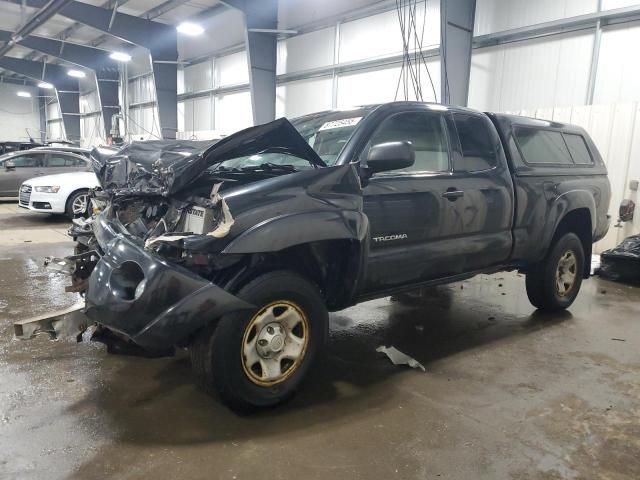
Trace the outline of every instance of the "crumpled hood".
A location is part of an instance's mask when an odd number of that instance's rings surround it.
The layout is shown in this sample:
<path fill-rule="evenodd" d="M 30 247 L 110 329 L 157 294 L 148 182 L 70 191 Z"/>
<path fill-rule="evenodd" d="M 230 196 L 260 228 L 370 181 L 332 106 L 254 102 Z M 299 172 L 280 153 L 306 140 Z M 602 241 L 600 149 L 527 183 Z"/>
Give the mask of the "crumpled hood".
<path fill-rule="evenodd" d="M 290 154 L 308 160 L 313 166 L 327 166 L 287 119 L 281 118 L 272 122 L 242 130 L 217 142 L 164 140 L 131 143 L 118 150 L 103 148 L 95 148 L 91 155 L 93 168 L 103 189 L 114 194 L 169 195 L 176 193 L 197 179 L 208 167 L 229 159 L 261 153 L 274 152 Z"/>

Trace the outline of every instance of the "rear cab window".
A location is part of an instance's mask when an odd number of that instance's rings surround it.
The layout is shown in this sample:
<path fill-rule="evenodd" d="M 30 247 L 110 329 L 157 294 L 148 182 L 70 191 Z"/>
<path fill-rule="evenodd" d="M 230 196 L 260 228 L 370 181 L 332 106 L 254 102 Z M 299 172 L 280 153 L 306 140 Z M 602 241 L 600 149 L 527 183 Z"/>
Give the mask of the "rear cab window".
<path fill-rule="evenodd" d="M 462 158 L 454 162 L 454 171 L 475 172 L 488 170 L 497 166 L 498 162 L 498 155 L 497 142 L 499 142 L 499 138 L 491 132 L 489 119 L 480 115 L 453 113 L 453 119 L 458 135 L 462 154 Z"/>
<path fill-rule="evenodd" d="M 588 148 L 584 138 L 582 135 L 576 134 L 565 133 L 564 138 L 574 162 L 579 165 L 593 165 L 594 161 Z"/>

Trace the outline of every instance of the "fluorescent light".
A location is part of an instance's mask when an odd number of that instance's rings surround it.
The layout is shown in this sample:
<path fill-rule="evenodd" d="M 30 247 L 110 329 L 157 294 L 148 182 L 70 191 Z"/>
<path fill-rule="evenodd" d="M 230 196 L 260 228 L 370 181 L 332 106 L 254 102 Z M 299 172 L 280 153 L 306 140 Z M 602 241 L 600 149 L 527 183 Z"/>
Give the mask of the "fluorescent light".
<path fill-rule="evenodd" d="M 111 59 L 122 62 L 126 62 L 130 61 L 132 57 L 128 54 L 124 52 L 117 51 L 111 53 L 110 56 Z"/>
<path fill-rule="evenodd" d="M 69 70 L 67 73 L 69 76 L 77 78 L 83 78 L 85 77 L 85 73 L 83 71 L 77 70 Z"/>
<path fill-rule="evenodd" d="M 54 87 L 51 83 L 45 82 L 40 82 L 38 85 L 39 88 L 44 89 L 53 89 Z"/>
<path fill-rule="evenodd" d="M 18 91 L 17 94 L 17 96 L 26 98 L 30 98 L 31 97 L 31 93 L 26 91 Z"/>
<path fill-rule="evenodd" d="M 201 34 L 204 32 L 204 28 L 200 25 L 195 23 L 189 22 L 181 22 L 176 28 L 178 32 L 187 35 L 192 36 L 196 36 Z"/>

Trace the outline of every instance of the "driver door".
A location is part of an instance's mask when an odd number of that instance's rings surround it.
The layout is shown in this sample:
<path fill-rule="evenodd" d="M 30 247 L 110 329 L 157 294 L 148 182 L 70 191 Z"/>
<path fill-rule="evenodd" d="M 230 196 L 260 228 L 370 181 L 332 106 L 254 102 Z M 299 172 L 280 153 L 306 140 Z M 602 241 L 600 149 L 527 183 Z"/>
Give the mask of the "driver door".
<path fill-rule="evenodd" d="M 394 113 L 386 118 L 372 135 L 362 154 L 366 156 L 371 146 L 387 142 L 410 141 L 415 150 L 415 164 L 408 168 L 375 174 L 364 189 L 364 210 L 370 221 L 370 246 L 366 286 L 366 293 L 388 290 L 403 285 L 422 282 L 459 273 L 462 266 L 455 250 L 455 238 L 456 228 L 454 199 L 448 197 L 452 175 L 449 137 L 444 113 L 425 109 Z"/>

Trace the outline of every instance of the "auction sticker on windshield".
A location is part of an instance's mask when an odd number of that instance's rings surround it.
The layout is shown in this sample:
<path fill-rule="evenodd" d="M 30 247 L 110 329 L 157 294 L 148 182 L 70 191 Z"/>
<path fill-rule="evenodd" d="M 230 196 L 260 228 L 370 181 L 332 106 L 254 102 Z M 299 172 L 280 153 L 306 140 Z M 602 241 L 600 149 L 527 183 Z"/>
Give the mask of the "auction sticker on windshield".
<path fill-rule="evenodd" d="M 348 127 L 356 125 L 363 117 L 353 117 L 351 118 L 347 118 L 338 120 L 330 121 L 325 123 L 320 127 L 318 131 L 322 131 L 332 129 Z"/>

